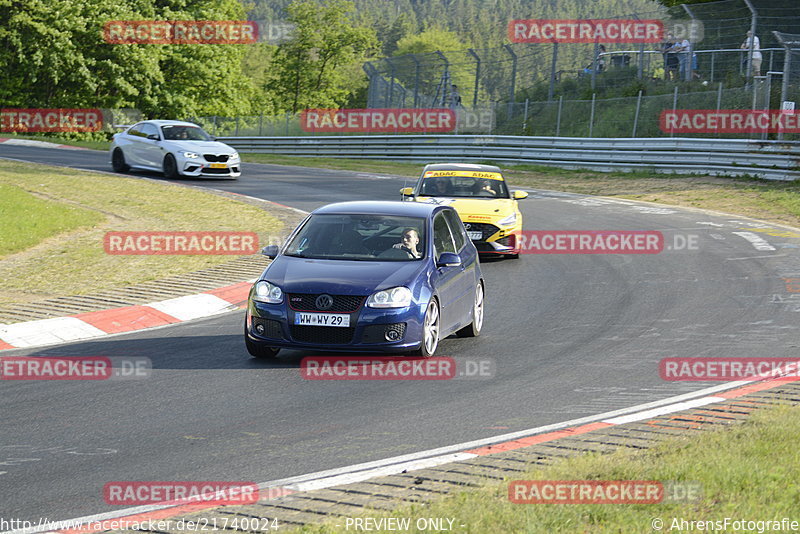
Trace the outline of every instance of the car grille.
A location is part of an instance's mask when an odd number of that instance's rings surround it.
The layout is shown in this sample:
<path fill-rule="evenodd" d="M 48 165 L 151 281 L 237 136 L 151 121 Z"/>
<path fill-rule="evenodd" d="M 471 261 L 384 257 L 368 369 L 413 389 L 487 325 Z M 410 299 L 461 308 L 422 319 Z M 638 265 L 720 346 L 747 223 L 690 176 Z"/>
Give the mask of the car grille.
<path fill-rule="evenodd" d="M 209 168 L 204 168 L 202 171 L 203 174 L 222 174 L 227 175 L 231 173 L 232 169 L 224 168 L 220 169 L 216 168 L 212 168 L 208 167 Z"/>
<path fill-rule="evenodd" d="M 283 335 L 280 321 L 260 318 L 258 317 L 252 317 L 253 325 L 253 330 L 259 336 L 272 339 L 283 339 Z M 254 327 L 259 324 L 263 324 L 265 330 L 263 334 L 258 334 Z"/>
<path fill-rule="evenodd" d="M 221 155 L 207 154 L 203 154 L 204 158 L 209 162 L 227 162 L 229 158 L 229 155 L 225 154 Z"/>
<path fill-rule="evenodd" d="M 397 336 L 392 341 L 399 341 L 403 339 L 406 328 L 406 323 L 393 323 L 391 324 L 371 325 L 364 328 L 362 336 L 362 343 L 384 343 L 388 341 L 386 337 L 387 332 L 392 331 L 396 332 Z"/>
<path fill-rule="evenodd" d="M 305 326 L 291 325 L 291 336 L 295 341 L 300 342 L 329 345 L 334 345 L 347 344 L 351 343 L 354 333 L 356 327 L 337 327 L 315 326 Z"/>
<path fill-rule="evenodd" d="M 343 295 L 331 295 L 333 299 L 333 304 L 330 308 L 322 310 L 316 306 L 316 299 L 321 294 L 288 294 L 288 301 L 291 308 L 296 311 L 307 311 L 335 313 L 351 313 L 357 311 L 361 306 L 365 297 L 361 296 Z"/>
<path fill-rule="evenodd" d="M 491 224 L 485 223 L 465 222 L 464 225 L 467 231 L 474 232 L 479 230 L 482 234 L 481 240 L 486 240 L 494 234 L 499 231 L 499 228 Z"/>

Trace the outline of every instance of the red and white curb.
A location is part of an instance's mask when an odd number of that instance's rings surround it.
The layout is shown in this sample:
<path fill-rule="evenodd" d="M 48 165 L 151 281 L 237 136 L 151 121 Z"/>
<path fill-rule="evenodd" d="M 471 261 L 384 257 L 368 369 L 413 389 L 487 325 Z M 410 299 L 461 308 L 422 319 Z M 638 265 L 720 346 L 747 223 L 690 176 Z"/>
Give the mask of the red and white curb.
<path fill-rule="evenodd" d="M 378 477 L 411 472 L 441 465 L 504 452 L 628 423 L 647 420 L 664 415 L 722 402 L 756 392 L 770 389 L 786 383 L 788 378 L 729 382 L 691 393 L 602 414 L 426 451 L 257 484 L 263 502 L 298 493 L 364 481 Z M 124 522 L 130 523 L 161 520 L 217 508 L 218 505 L 189 504 L 173 505 L 141 506 L 41 525 L 9 532 L 24 534 L 57 532 L 63 534 L 86 534 L 108 530 L 119 530 Z"/>
<path fill-rule="evenodd" d="M 151 303 L 78 314 L 70 316 L 8 324 L 0 324 L 0 349 L 28 348 L 96 338 L 104 336 L 153 328 L 216 315 L 244 307 L 251 287 L 255 280 L 251 280 L 193 295 L 184 296 Z"/>
<path fill-rule="evenodd" d="M 4 143 L 9 145 L 26 146 L 30 146 L 42 148 L 55 148 L 77 150 L 89 150 L 88 148 L 69 145 L 58 144 L 44 141 L 14 138 L 0 138 L 0 143 Z"/>

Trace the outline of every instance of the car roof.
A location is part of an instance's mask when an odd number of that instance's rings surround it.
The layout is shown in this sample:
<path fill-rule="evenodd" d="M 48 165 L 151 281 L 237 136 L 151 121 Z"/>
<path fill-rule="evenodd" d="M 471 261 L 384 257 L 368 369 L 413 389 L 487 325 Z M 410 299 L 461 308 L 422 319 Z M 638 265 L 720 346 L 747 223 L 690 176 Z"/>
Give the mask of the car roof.
<path fill-rule="evenodd" d="M 389 201 L 351 201 L 331 204 L 318 208 L 311 213 L 316 214 L 358 214 L 381 215 L 405 216 L 416 217 L 429 217 L 436 209 L 446 207 L 441 205 L 413 202 Z"/>
<path fill-rule="evenodd" d="M 433 163 L 425 166 L 423 172 L 427 171 L 448 170 L 482 171 L 483 172 L 501 172 L 500 168 L 496 166 L 490 165 L 463 163 Z"/>
<path fill-rule="evenodd" d="M 153 124 L 157 126 L 175 126 L 179 125 L 184 126 L 193 126 L 195 127 L 199 125 L 193 123 L 184 121 L 172 120 L 146 120 L 139 123 L 146 123 Z"/>

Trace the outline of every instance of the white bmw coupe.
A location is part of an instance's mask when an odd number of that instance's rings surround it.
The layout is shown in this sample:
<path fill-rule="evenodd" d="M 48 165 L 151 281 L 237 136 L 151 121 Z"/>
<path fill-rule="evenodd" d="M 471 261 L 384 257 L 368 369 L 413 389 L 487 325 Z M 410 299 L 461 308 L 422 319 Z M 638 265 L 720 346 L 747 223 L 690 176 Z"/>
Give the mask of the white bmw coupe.
<path fill-rule="evenodd" d="M 140 122 L 113 136 L 110 149 L 111 163 L 114 171 L 122 173 L 134 168 L 164 172 L 166 178 L 175 179 L 183 176 L 190 177 L 235 178 L 240 177 L 240 159 L 236 150 L 226 144 L 217 141 L 196 124 L 181 121 L 165 120 L 149 120 Z"/>

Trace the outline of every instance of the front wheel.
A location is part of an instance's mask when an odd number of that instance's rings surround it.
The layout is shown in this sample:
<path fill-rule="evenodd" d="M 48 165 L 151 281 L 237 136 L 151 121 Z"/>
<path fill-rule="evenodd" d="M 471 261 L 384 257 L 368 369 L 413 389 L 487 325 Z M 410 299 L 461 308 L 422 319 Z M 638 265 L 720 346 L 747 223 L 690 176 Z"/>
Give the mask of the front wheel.
<path fill-rule="evenodd" d="M 436 299 L 432 298 L 428 306 L 423 323 L 423 333 L 421 345 L 419 349 L 414 354 L 425 358 L 433 356 L 438 345 L 440 326 L 440 319 L 439 306 Z"/>
<path fill-rule="evenodd" d="M 471 324 L 457 331 L 457 337 L 475 337 L 479 335 L 482 327 L 484 316 L 484 291 L 482 282 L 477 283 L 472 313 L 472 320 Z"/>
<path fill-rule="evenodd" d="M 164 159 L 163 164 L 163 172 L 166 178 L 171 179 L 175 179 L 179 178 L 179 175 L 175 158 L 172 154 L 167 154 Z"/>
<path fill-rule="evenodd" d="M 112 154 L 112 167 L 115 172 L 120 173 L 125 173 L 131 168 L 126 164 L 123 151 L 119 148 L 116 148 Z"/>

